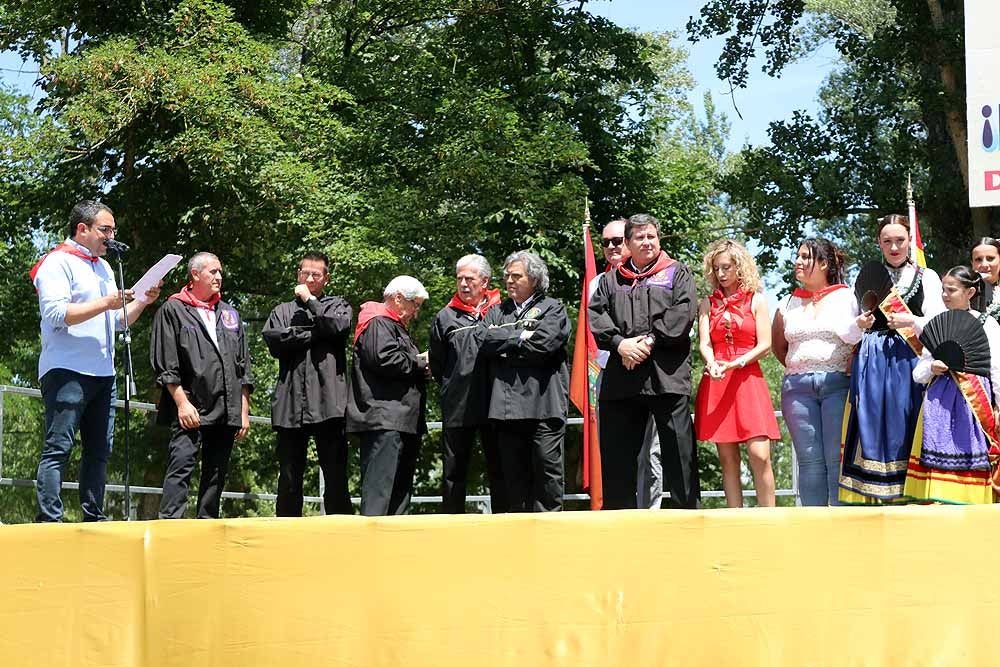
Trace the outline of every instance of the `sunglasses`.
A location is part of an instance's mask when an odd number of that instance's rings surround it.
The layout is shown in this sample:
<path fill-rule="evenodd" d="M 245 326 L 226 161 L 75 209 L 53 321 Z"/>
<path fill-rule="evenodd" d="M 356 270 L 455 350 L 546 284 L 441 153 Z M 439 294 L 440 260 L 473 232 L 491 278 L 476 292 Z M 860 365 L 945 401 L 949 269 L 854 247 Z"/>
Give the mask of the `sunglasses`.
<path fill-rule="evenodd" d="M 624 237 L 618 236 L 619 237 L 603 238 L 601 239 L 601 243 L 603 247 L 608 248 L 612 246 L 619 246 L 623 245 L 624 241 Z"/>
<path fill-rule="evenodd" d="M 724 318 L 722 322 L 725 330 L 724 339 L 727 344 L 733 344 L 734 340 L 731 324 L 730 320 Z"/>

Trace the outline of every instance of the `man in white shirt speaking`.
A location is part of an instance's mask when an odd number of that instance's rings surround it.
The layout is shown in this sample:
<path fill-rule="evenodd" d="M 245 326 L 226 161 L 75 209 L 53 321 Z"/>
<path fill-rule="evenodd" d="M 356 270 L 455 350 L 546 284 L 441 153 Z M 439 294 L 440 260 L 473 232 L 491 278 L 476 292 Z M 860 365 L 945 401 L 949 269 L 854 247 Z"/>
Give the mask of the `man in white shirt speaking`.
<path fill-rule="evenodd" d="M 37 474 L 38 522 L 60 522 L 64 513 L 60 490 L 75 433 L 79 428 L 82 451 L 79 478 L 79 495 L 84 521 L 108 520 L 103 508 L 107 462 L 112 446 L 114 423 L 113 403 L 116 396 L 114 360 L 114 331 L 123 327 L 123 305 L 130 325 L 159 294 L 159 286 L 146 292 L 145 301 L 133 300 L 131 290 L 119 291 L 113 269 L 102 257 L 106 253 L 105 240 L 115 238 L 117 230 L 114 216 L 110 208 L 99 202 L 86 200 L 75 205 L 70 213 L 69 238 L 42 257 L 29 274 L 38 294 L 42 350 L 39 357 L 39 379 L 45 407 L 45 438 Z"/>

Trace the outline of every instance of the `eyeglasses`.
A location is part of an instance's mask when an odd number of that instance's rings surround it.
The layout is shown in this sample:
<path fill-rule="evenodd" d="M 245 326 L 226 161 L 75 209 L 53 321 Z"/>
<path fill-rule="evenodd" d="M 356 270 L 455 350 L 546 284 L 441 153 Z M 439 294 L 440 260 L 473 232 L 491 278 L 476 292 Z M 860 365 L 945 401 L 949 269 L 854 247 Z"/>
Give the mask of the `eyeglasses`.
<path fill-rule="evenodd" d="M 99 231 L 106 236 L 116 236 L 116 228 L 111 226 L 103 225 L 101 226 L 95 226 L 94 228 Z"/>
<path fill-rule="evenodd" d="M 618 236 L 619 237 L 603 238 L 601 239 L 601 243 L 603 247 L 608 248 L 612 246 L 619 246 L 623 245 L 624 241 L 624 237 Z"/>
<path fill-rule="evenodd" d="M 731 325 L 731 321 L 728 319 L 723 319 L 722 321 L 725 332 L 725 342 L 728 344 L 733 344 L 734 340 Z"/>
<path fill-rule="evenodd" d="M 298 274 L 305 279 L 319 280 L 323 278 L 325 274 L 317 272 L 300 270 L 299 269 Z"/>

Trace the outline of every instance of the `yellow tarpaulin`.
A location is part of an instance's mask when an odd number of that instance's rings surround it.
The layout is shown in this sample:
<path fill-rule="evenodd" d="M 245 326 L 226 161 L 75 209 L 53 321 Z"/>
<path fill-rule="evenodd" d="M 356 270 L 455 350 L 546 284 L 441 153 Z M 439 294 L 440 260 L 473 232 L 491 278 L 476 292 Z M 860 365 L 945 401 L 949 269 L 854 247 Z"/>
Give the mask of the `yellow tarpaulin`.
<path fill-rule="evenodd" d="M 1000 506 L 626 512 L 507 516 L 421 516 L 379 519 L 348 517 L 7 526 L 0 528 L 0 656 L 3 665 L 113 665 L 134 666 L 262 665 L 284 667 L 327 665 L 485 666 L 494 665 L 844 665 L 995 664 L 998 609 L 993 563 L 1000 552 Z"/>

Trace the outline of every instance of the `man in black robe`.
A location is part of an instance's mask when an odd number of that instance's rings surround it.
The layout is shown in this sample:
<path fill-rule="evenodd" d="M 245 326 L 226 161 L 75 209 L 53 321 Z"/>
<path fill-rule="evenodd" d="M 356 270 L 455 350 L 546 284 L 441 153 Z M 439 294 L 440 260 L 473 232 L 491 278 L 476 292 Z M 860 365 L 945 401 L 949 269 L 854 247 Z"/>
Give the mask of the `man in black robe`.
<path fill-rule="evenodd" d="M 504 278 L 509 298 L 489 312 L 486 318 L 488 329 L 481 347 L 482 354 L 490 359 L 492 383 L 489 417 L 494 426 L 511 511 L 520 512 L 562 510 L 564 446 L 569 380 L 566 345 L 570 335 L 570 324 L 563 303 L 545 295 L 549 285 L 547 266 L 536 254 L 521 250 L 507 257 L 504 266 Z"/>
<path fill-rule="evenodd" d="M 442 511 L 446 513 L 464 513 L 469 465 L 477 432 L 484 453 L 491 500 L 491 513 L 507 512 L 506 492 L 493 430 L 488 421 L 490 382 L 487 359 L 478 353 L 487 329 L 483 318 L 501 301 L 499 290 L 489 290 L 491 267 L 484 257 L 473 254 L 462 257 L 456 264 L 457 290 L 450 303 L 437 314 L 431 329 L 429 359 L 433 376 L 441 385 L 440 397 L 443 427 L 443 470 Z"/>
<path fill-rule="evenodd" d="M 362 304 L 354 336 L 354 355 L 352 365 L 352 379 L 347 412 L 347 431 L 361 436 L 362 514 L 368 516 L 405 514 L 409 505 L 421 438 L 426 429 L 426 379 L 429 374 L 427 352 L 420 353 L 406 330 L 416 316 L 429 294 L 419 281 L 409 276 L 397 276 L 385 287 L 383 302 L 367 302 Z"/>
<path fill-rule="evenodd" d="M 322 252 L 308 252 L 300 260 L 293 300 L 279 305 L 272 311 L 262 334 L 272 356 L 279 360 L 279 375 L 272 399 L 271 422 L 277 434 L 277 450 L 279 469 L 276 509 L 276 516 L 302 516 L 303 484 L 309 438 L 313 437 L 325 487 L 323 493 L 325 514 L 353 514 L 347 482 L 348 449 L 345 429 L 347 397 L 346 369 L 346 343 L 352 320 L 352 309 L 344 299 L 323 293 L 329 278 L 328 258 Z"/>
<path fill-rule="evenodd" d="M 162 389 L 158 407 L 157 422 L 171 427 L 168 457 L 159 512 L 159 518 L 184 518 L 189 483 L 200 448 L 201 464 L 197 511 L 198 518 L 219 518 L 220 503 L 234 441 L 244 438 L 249 427 L 249 395 L 253 388 L 249 351 L 242 319 L 232 306 L 221 300 L 223 273 L 220 261 L 213 253 L 199 252 L 188 263 L 190 283 L 161 306 L 154 319 L 150 342 L 150 355 L 157 383 Z"/>
<path fill-rule="evenodd" d="M 645 427 L 650 414 L 655 420 L 660 440 L 664 485 L 671 494 L 670 505 L 683 508 L 696 508 L 701 504 L 696 449 L 690 413 L 690 331 L 697 312 L 696 284 L 689 268 L 660 250 L 658 220 L 649 214 L 632 215 L 623 232 L 632 256 L 615 270 L 603 275 L 589 305 L 590 325 L 598 346 L 611 353 L 605 368 L 599 397 L 601 458 L 605 509 L 636 508 L 637 456 L 643 444 Z"/>

